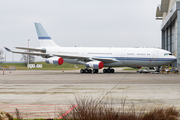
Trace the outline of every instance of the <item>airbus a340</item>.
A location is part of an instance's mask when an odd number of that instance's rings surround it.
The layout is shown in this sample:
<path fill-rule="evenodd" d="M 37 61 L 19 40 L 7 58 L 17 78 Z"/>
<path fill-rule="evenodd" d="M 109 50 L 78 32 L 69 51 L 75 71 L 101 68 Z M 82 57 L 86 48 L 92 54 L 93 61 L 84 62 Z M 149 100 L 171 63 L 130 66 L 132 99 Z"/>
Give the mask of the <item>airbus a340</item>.
<path fill-rule="evenodd" d="M 41 56 L 41 57 L 46 58 L 46 63 L 51 64 L 58 65 L 62 65 L 64 61 L 65 62 L 73 64 L 81 64 L 86 65 L 86 68 L 80 70 L 80 73 L 98 73 L 99 69 L 101 69 L 104 67 L 108 67 L 107 69 L 103 69 L 103 73 L 112 73 L 116 72 L 111 68 L 114 67 L 121 67 L 125 66 L 132 67 L 148 67 L 161 66 L 173 63 L 175 60 L 176 62 L 176 57 L 172 55 L 172 53 L 168 51 L 160 49 L 152 48 L 125 48 L 103 47 L 61 47 L 56 44 L 53 40 L 47 33 L 41 24 L 42 23 L 35 23 L 35 26 L 37 33 L 40 45 L 41 46 L 37 48 L 17 47 L 15 48 L 17 49 L 21 49 L 25 50 L 34 51 L 33 53 L 29 52 L 25 52 L 13 51 L 6 47 L 4 48 L 8 51 L 14 53 L 25 54 Z"/>

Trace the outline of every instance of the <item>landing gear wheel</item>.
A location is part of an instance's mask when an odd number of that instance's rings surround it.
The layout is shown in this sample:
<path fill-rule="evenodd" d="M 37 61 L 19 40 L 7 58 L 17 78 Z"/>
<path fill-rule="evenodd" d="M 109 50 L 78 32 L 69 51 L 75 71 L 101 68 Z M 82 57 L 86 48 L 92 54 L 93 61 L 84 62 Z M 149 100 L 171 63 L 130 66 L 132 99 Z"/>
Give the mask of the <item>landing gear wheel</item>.
<path fill-rule="evenodd" d="M 111 69 L 107 69 L 107 73 L 111 73 Z"/>
<path fill-rule="evenodd" d="M 114 73 L 114 69 L 110 69 L 110 73 Z"/>
<path fill-rule="evenodd" d="M 80 73 L 92 73 L 92 70 L 90 69 L 82 69 L 81 68 Z"/>
<path fill-rule="evenodd" d="M 107 69 L 103 69 L 103 73 L 107 73 Z"/>
<path fill-rule="evenodd" d="M 114 73 L 116 71 L 113 69 L 107 68 L 109 69 L 103 69 L 103 73 Z"/>
<path fill-rule="evenodd" d="M 80 73 L 84 73 L 84 70 L 82 69 L 81 68 Z"/>
<path fill-rule="evenodd" d="M 89 73 L 92 73 L 92 71 L 93 70 L 89 69 Z"/>
<path fill-rule="evenodd" d="M 89 70 L 88 69 L 84 69 L 84 73 L 89 73 Z"/>
<path fill-rule="evenodd" d="M 93 73 L 98 73 L 98 69 L 93 69 Z"/>

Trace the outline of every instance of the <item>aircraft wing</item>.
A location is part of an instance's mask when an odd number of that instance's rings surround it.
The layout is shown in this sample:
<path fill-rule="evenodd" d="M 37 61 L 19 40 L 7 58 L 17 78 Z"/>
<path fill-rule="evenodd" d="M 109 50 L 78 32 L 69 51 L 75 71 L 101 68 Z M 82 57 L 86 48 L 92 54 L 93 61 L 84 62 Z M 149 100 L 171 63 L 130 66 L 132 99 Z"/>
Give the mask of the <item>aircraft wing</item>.
<path fill-rule="evenodd" d="M 6 47 L 3 47 L 9 52 L 22 54 L 26 54 L 40 56 L 44 56 L 51 57 L 55 56 L 64 58 L 71 59 L 84 60 L 82 61 L 87 60 L 90 58 L 88 57 L 80 56 L 66 55 L 53 54 L 43 53 L 39 53 L 29 52 L 25 52 L 13 51 Z M 25 48 L 25 50 L 31 50 L 26 48 Z M 18 48 L 20 48 L 19 46 Z"/>
<path fill-rule="evenodd" d="M 107 63 L 119 61 L 113 58 L 101 58 L 91 57 L 93 58 L 85 56 L 81 56 L 67 55 L 53 54 L 53 56 L 56 56 L 69 59 L 76 59 L 82 61 L 80 60 L 87 61 L 91 61 L 96 60 L 104 62 L 102 63 Z"/>
<path fill-rule="evenodd" d="M 65 55 L 61 54 L 63 55 L 59 54 L 53 54 L 53 56 L 56 56 L 69 59 L 74 59 L 83 60 L 87 60 L 92 61 L 89 57 L 83 56 L 79 56 L 69 55 Z"/>
<path fill-rule="evenodd" d="M 119 61 L 114 58 L 97 58 L 93 57 L 92 59 L 104 62 L 104 63 L 106 62 L 110 63 L 108 62 L 114 62 Z"/>
<path fill-rule="evenodd" d="M 13 51 L 6 47 L 3 47 L 8 51 L 13 53 L 26 54 L 40 56 L 44 57 L 46 58 L 55 56 L 64 58 L 68 59 L 72 59 L 82 61 L 84 62 L 85 60 L 86 62 L 95 60 L 102 61 L 104 63 L 110 63 L 118 61 L 119 60 L 117 60 L 114 58 L 103 58 L 95 57 L 81 56 L 69 55 L 59 54 L 55 54 L 41 53 L 24 52 Z M 26 47 L 25 50 L 29 50 L 33 48 L 28 49 Z M 17 47 L 20 49 L 24 49 L 24 48 Z M 39 49 L 34 49 L 37 50 Z"/>
<path fill-rule="evenodd" d="M 43 56 L 47 56 L 51 54 L 42 53 L 38 53 L 28 52 L 23 52 L 11 51 L 13 53 L 26 54 L 32 55 Z"/>
<path fill-rule="evenodd" d="M 27 52 L 23 52 L 13 51 L 6 47 L 3 47 L 9 52 L 23 54 L 27 54 L 32 55 L 41 56 L 46 57 L 44 56 L 52 57 L 52 55 L 45 53 L 37 53 Z"/>
<path fill-rule="evenodd" d="M 46 49 L 44 48 L 32 48 L 20 47 L 14 47 L 17 49 L 29 50 L 32 51 L 41 52 L 45 53 L 46 51 Z"/>

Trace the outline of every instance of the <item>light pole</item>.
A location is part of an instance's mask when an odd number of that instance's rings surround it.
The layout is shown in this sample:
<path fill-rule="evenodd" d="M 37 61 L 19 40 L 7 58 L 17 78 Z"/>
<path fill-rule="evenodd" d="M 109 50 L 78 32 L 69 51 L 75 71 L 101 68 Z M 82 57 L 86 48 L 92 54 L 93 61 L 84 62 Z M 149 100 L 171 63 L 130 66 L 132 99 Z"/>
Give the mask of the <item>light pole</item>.
<path fill-rule="evenodd" d="M 29 53 L 28 55 L 28 61 L 27 68 L 29 68 Z M 29 38 L 28 40 L 28 49 L 29 47 Z M 29 52 L 29 50 L 27 51 Z"/>
<path fill-rule="evenodd" d="M 14 54 L 12 52 L 12 63 L 14 63 Z"/>
<path fill-rule="evenodd" d="M 5 64 L 6 62 L 6 49 L 5 51 Z"/>

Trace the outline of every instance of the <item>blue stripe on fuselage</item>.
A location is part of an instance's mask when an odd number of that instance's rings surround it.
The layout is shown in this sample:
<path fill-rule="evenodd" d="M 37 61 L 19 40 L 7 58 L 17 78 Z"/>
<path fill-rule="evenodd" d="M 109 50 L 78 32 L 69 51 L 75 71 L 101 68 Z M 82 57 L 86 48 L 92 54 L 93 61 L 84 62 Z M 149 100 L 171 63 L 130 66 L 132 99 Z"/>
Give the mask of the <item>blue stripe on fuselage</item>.
<path fill-rule="evenodd" d="M 137 61 L 174 61 L 177 59 L 173 58 L 146 58 L 132 57 L 94 57 L 97 58 L 110 58 L 118 60 L 127 60 L 132 61 L 130 60 Z"/>
<path fill-rule="evenodd" d="M 173 61 L 177 59 L 169 58 L 140 58 L 136 57 L 138 58 L 124 57 L 115 58 L 118 60 L 127 60 L 140 61 Z"/>

